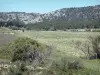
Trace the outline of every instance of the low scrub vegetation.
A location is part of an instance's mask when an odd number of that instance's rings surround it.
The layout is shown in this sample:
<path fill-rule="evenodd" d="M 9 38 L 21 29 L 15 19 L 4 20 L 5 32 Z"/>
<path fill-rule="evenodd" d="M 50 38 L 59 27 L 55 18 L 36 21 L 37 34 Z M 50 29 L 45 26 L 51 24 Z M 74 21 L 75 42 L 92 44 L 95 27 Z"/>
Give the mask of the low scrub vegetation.
<path fill-rule="evenodd" d="M 44 58 L 42 57 L 47 57 L 45 56 L 50 54 L 50 52 L 49 48 L 50 50 L 49 46 L 41 44 L 42 43 L 39 43 L 36 41 L 29 38 L 18 38 L 18 39 L 9 44 L 8 45 L 6 48 L 7 51 L 11 52 L 11 58 L 13 59 L 10 59 L 14 62 L 15 61 L 30 61 L 31 62 L 36 59 L 39 61 L 36 63 L 40 62 L 42 62 L 40 61 Z M 49 54 L 46 54 L 47 53 Z"/>
<path fill-rule="evenodd" d="M 52 64 L 48 69 L 44 70 L 42 74 L 40 75 L 99 75 L 100 71 L 98 71 L 86 68 L 82 62 L 81 60 L 73 58 L 67 57 L 61 57 L 60 59 L 56 59 L 56 60 L 52 62 Z"/>
<path fill-rule="evenodd" d="M 100 36 L 98 35 L 96 36 L 87 37 L 89 38 L 83 43 L 79 41 L 78 40 L 76 44 L 79 49 L 86 55 L 88 59 L 100 59 Z"/>
<path fill-rule="evenodd" d="M 34 67 L 40 65 L 43 61 L 44 60 L 49 56 L 50 56 L 51 50 L 51 48 L 49 46 L 41 44 L 42 43 L 39 43 L 36 41 L 32 39 L 28 38 L 18 38 L 18 39 L 8 44 L 7 47 L 5 47 L 4 51 L 5 49 L 8 53 L 11 60 L 12 64 L 15 64 L 16 67 L 10 67 L 8 74 L 9 75 L 26 75 L 23 73 L 26 73 L 25 69 L 27 65 L 28 67 L 28 69 L 30 64 L 33 69 Z"/>
<path fill-rule="evenodd" d="M 81 32 L 81 35 L 79 31 L 79 33 L 74 33 L 68 32 L 70 33 L 62 32 L 44 32 L 46 31 L 39 33 L 41 32 L 36 32 L 36 31 L 31 33 L 26 31 L 22 33 L 19 34 L 23 34 L 20 36 L 28 36 L 35 39 L 35 40 L 29 38 L 23 37 L 17 39 L 7 45 L 7 46 L 5 45 L 3 49 L 2 48 L 0 53 L 1 53 L 7 58 L 9 58 L 12 63 L 10 64 L 12 64 L 8 70 L 9 70 L 6 75 L 99 75 L 100 73 L 99 69 L 100 69 L 98 66 L 100 66 L 99 64 L 100 62 L 98 57 L 100 44 L 99 41 L 100 36 L 95 35 L 95 37 L 89 37 L 87 40 L 87 37 L 88 33 L 84 32 L 86 33 Z M 90 60 L 82 59 L 78 57 L 74 57 L 71 54 L 72 51 L 73 53 L 77 54 L 78 50 L 82 53 L 84 53 L 85 57 L 89 58 L 87 59 L 95 58 L 93 59 L 98 58 L 98 60 Z M 49 45 L 53 45 L 54 48 L 50 47 Z M 95 57 L 95 54 L 97 54 L 97 57 Z M 72 57 L 69 56 L 69 54 L 72 56 Z M 16 67 L 12 66 L 15 65 L 16 65 Z M 55 48 L 57 45 L 57 49 Z M 96 33 L 94 32 L 95 33 L 90 33 L 92 34 Z M 81 55 L 82 54 L 78 55 L 81 56 Z M 3 75 L 2 72 L 1 75 Z M 33 33 L 33 37 L 32 35 Z M 63 35 L 63 39 L 62 37 Z M 47 45 L 45 45 L 46 43 Z M 31 34 L 28 34 L 29 33 Z M 42 43 L 39 43 L 40 42 Z"/>

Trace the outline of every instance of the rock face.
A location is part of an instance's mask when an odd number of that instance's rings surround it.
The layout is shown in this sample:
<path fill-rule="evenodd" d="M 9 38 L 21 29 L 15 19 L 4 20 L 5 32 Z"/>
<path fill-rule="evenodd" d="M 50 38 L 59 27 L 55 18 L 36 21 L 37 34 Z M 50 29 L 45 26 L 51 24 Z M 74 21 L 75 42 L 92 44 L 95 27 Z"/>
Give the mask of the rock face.
<path fill-rule="evenodd" d="M 3 21 L 12 21 L 10 20 L 18 19 L 26 24 L 31 23 L 41 22 L 42 20 L 41 15 L 37 13 L 32 13 L 18 12 L 1 12 L 0 15 L 0 20 Z"/>
<path fill-rule="evenodd" d="M 32 13 L 18 12 L 0 12 L 0 21 L 6 21 L 4 22 L 9 21 L 16 19 L 18 19 L 26 24 L 33 23 L 33 24 L 36 23 L 45 21 L 60 20 L 64 20 L 68 21 L 75 20 L 89 20 L 100 19 L 100 5 L 96 5 L 98 6 L 92 6 L 77 8 L 65 8 L 54 11 L 47 13 L 43 14 L 37 13 Z"/>

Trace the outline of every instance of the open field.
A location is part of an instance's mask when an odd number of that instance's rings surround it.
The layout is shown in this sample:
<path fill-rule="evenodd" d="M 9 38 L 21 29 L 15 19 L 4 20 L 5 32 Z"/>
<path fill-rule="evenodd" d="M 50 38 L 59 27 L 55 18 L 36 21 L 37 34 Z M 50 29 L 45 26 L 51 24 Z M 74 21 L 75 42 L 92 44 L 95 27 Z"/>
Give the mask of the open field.
<path fill-rule="evenodd" d="M 93 36 L 100 35 L 100 33 L 98 32 L 73 32 L 57 31 L 27 31 L 23 32 L 17 31 L 10 31 L 10 33 L 14 33 L 13 35 L 11 34 L 3 34 L 9 31 L 4 31 L 6 32 L 1 33 L 3 32 L 0 32 L 0 47 L 2 47 L 2 45 L 5 45 L 10 42 L 14 40 L 19 37 L 28 37 L 38 41 L 38 42 L 52 46 L 54 48 L 53 55 L 55 55 L 57 57 L 63 56 L 62 55 L 76 58 L 84 55 L 84 53 L 80 50 L 77 48 L 76 43 L 78 41 L 84 42 L 88 40 L 86 39 L 90 36 Z M 84 65 L 86 68 L 96 71 L 98 71 L 100 74 L 100 60 L 90 60 L 82 59 L 78 58 Z M 6 53 L 3 53 L 3 55 L 1 51 L 0 53 L 0 58 L 4 59 L 3 58 L 7 59 L 6 58 Z"/>
<path fill-rule="evenodd" d="M 15 31 L 9 29 L 4 27 L 5 28 L 1 27 L 3 28 L 0 28 L 0 47 L 6 45 L 11 42 L 17 38 L 17 36 L 15 32 Z"/>
<path fill-rule="evenodd" d="M 27 37 L 37 40 L 37 41 L 45 44 L 50 45 L 54 47 L 55 47 L 55 49 L 54 54 L 58 56 L 58 57 L 62 55 L 66 55 L 67 57 L 67 55 L 73 57 L 79 57 L 83 55 L 84 55 L 84 53 L 76 47 L 76 42 L 79 41 L 84 42 L 88 40 L 86 39 L 90 36 L 93 36 L 100 35 L 100 33 L 98 32 L 68 32 L 60 31 L 62 32 L 58 31 L 57 32 L 55 31 L 26 31 L 23 33 L 18 34 L 25 37 Z M 96 70 L 100 71 L 100 68 L 97 66 L 100 66 L 100 60 L 83 60 L 85 59 L 81 60 L 86 68 L 91 69 L 96 71 Z"/>
<path fill-rule="evenodd" d="M 19 37 L 28 37 L 38 41 L 38 42 L 52 46 L 57 50 L 55 51 L 61 52 L 61 54 L 69 55 L 73 56 L 71 55 L 79 57 L 81 55 L 83 55 L 83 52 L 76 47 L 76 43 L 77 41 L 84 42 L 86 41 L 89 36 L 93 36 L 100 35 L 100 33 L 98 32 L 74 32 L 58 31 L 27 31 L 23 32 L 17 31 L 13 31 L 8 29 L 2 28 L 4 29 L 0 29 L 1 30 L 0 33 L 0 45 L 4 45 L 14 40 Z M 10 34 L 13 33 L 15 34 Z"/>
<path fill-rule="evenodd" d="M 89 36 L 93 36 L 100 35 L 99 32 L 68 32 L 60 31 L 62 32 L 58 31 L 25 31 L 25 32 L 18 34 L 22 36 L 31 38 L 38 41 L 39 42 L 49 45 L 50 45 L 56 48 L 57 50 L 58 51 L 68 55 L 69 55 L 73 56 L 71 55 L 78 56 L 83 54 L 80 49 L 79 51 L 76 47 L 76 43 L 77 41 L 84 42 L 88 39 Z"/>

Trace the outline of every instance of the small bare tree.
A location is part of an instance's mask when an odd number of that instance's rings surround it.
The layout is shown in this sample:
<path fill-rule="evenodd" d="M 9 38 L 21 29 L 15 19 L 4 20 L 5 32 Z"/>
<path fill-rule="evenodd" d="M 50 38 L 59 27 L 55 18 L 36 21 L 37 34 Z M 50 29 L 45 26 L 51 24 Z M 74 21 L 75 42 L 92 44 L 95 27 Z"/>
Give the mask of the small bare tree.
<path fill-rule="evenodd" d="M 90 37 L 90 39 L 92 46 L 93 51 L 96 57 L 96 58 L 100 59 L 100 35 L 98 35 L 94 37 Z"/>
<path fill-rule="evenodd" d="M 100 36 L 96 36 L 94 37 L 92 36 L 87 38 L 89 39 L 84 42 L 84 43 L 79 41 L 76 43 L 77 47 L 88 57 L 86 58 L 93 59 L 100 59 Z"/>

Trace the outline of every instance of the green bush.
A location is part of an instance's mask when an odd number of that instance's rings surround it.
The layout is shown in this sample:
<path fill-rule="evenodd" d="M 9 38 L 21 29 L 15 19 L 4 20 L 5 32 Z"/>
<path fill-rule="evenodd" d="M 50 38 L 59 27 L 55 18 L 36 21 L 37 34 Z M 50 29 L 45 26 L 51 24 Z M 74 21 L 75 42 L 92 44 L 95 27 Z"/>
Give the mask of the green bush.
<path fill-rule="evenodd" d="M 45 70 L 42 75 L 92 75 L 87 73 L 92 73 L 88 71 L 90 70 L 85 69 L 82 63 L 78 60 L 74 58 L 68 57 L 60 57 L 62 58 L 55 59 L 52 64 L 51 67 Z"/>
<path fill-rule="evenodd" d="M 71 70 L 79 70 L 84 68 L 83 64 L 78 60 L 76 59 L 65 57 L 61 57 L 60 59 L 56 59 L 55 62 L 54 60 L 51 66 L 51 69 L 58 70 L 65 71 L 65 72 L 70 69 Z"/>
<path fill-rule="evenodd" d="M 78 70 L 79 69 L 83 69 L 83 65 L 79 62 L 78 61 L 74 61 L 72 62 L 68 62 L 68 69 L 73 69 Z"/>
<path fill-rule="evenodd" d="M 19 66 L 16 67 L 12 66 L 9 68 L 9 70 L 7 74 L 8 75 L 23 75 L 22 71 L 19 70 Z"/>
<path fill-rule="evenodd" d="M 7 75 L 26 75 L 23 73 L 25 73 L 29 70 L 26 68 L 26 64 L 23 62 L 17 62 L 15 67 L 14 65 L 16 64 L 13 65 L 13 64 L 8 68 L 8 72 Z"/>
<path fill-rule="evenodd" d="M 44 44 L 38 43 L 38 42 L 34 40 L 29 38 L 24 38 L 26 37 L 22 38 L 24 37 L 20 38 L 18 38 L 18 39 L 7 45 L 9 46 L 6 47 L 7 51 L 9 51 L 11 59 L 13 62 L 16 61 L 32 61 L 36 59 L 40 62 L 41 61 L 44 56 L 45 58 L 46 53 L 48 52 L 49 48 L 47 45 L 42 45 Z"/>

